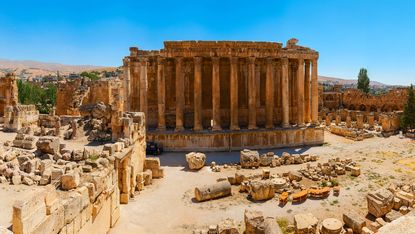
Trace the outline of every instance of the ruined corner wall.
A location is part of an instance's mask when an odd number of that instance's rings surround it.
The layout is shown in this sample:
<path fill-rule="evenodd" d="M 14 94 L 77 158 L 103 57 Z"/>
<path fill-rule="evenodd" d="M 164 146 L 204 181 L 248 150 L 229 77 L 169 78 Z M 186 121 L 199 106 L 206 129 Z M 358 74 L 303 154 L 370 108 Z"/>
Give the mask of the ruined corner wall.
<path fill-rule="evenodd" d="M 4 129 L 8 131 L 17 131 L 24 127 L 27 127 L 33 125 L 37 125 L 39 118 L 39 111 L 37 110 L 35 105 L 16 105 L 14 106 L 8 106 L 5 108 L 4 119 Z"/>
<path fill-rule="evenodd" d="M 15 75 L 13 74 L 8 74 L 4 77 L 0 79 L 0 116 L 4 116 L 4 110 L 6 106 L 13 105 L 11 106 L 17 105 L 18 101 L 18 96 L 17 79 Z"/>
<path fill-rule="evenodd" d="M 119 193 L 117 183 L 117 173 L 112 170 L 105 170 L 100 172 L 92 178 L 90 186 L 83 186 L 68 192 L 57 191 L 53 185 L 46 186 L 45 189 L 35 194 L 28 200 L 20 201 L 16 202 L 13 208 L 13 230 L 14 234 L 39 233 L 106 233 L 110 228 L 114 226 L 118 219 L 120 214 L 119 201 Z"/>
<path fill-rule="evenodd" d="M 123 87 L 121 81 L 117 79 L 93 81 L 83 81 L 80 79 L 59 83 L 57 94 L 56 115 L 64 115 L 79 116 L 80 114 L 79 107 L 83 105 L 94 104 L 101 102 L 107 105 L 114 105 L 118 108 L 123 108 L 124 103 L 123 98 Z"/>

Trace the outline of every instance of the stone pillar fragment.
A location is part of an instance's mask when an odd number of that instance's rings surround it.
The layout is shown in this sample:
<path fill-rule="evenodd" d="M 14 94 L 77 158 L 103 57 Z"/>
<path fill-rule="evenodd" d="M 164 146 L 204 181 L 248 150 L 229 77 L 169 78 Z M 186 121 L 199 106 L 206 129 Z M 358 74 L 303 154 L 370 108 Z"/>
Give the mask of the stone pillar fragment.
<path fill-rule="evenodd" d="M 195 131 L 199 131 L 203 129 L 202 126 L 202 70 L 201 65 L 202 61 L 202 57 L 195 57 L 194 60 L 194 66 L 195 64 L 194 71 L 194 126 L 193 130 Z"/>
<path fill-rule="evenodd" d="M 311 98 L 312 96 L 311 103 L 311 118 L 312 124 L 317 124 L 318 122 L 318 82 L 317 63 L 317 59 L 313 59 L 312 62 L 312 68 L 311 87 Z"/>
<path fill-rule="evenodd" d="M 301 58 L 298 60 L 297 75 L 297 121 L 298 126 L 304 126 L 304 79 L 305 79 L 304 74 L 304 60 L 305 59 Z"/>
<path fill-rule="evenodd" d="M 274 102 L 274 87 L 273 66 L 273 60 L 270 58 L 267 59 L 266 76 L 266 88 L 265 86 L 266 92 L 266 104 L 265 108 L 266 114 L 266 128 L 273 128 L 274 126 L 273 122 Z"/>
<path fill-rule="evenodd" d="M 357 127 L 359 129 L 363 129 L 364 125 L 364 116 L 362 114 L 358 114 L 356 115 L 356 119 L 357 123 L 356 121 Z"/>
<path fill-rule="evenodd" d="M 233 130 L 240 130 L 238 120 L 239 117 L 238 114 L 238 64 L 239 58 L 237 57 L 231 57 L 230 60 L 231 67 L 230 68 L 230 129 Z"/>
<path fill-rule="evenodd" d="M 255 129 L 257 128 L 256 123 L 256 89 L 257 89 L 256 85 L 255 62 L 255 57 L 249 57 L 248 62 L 249 62 L 248 69 L 248 112 L 249 118 L 248 129 Z"/>
<path fill-rule="evenodd" d="M 304 112 L 305 120 L 303 120 L 307 123 L 310 123 L 311 121 L 311 113 L 310 108 L 311 110 L 311 104 L 310 99 L 311 101 L 310 94 L 310 62 L 309 60 L 305 60 L 305 72 L 304 91 Z"/>
<path fill-rule="evenodd" d="M 166 129 L 165 114 L 165 86 L 164 65 L 164 59 L 160 57 L 159 57 L 157 61 L 157 85 L 158 105 L 158 130 L 164 131 Z"/>
<path fill-rule="evenodd" d="M 221 130 L 220 121 L 220 79 L 219 66 L 220 58 L 218 57 L 212 57 L 212 109 L 213 121 L 212 130 L 215 131 Z"/>
<path fill-rule="evenodd" d="M 175 63 L 176 61 L 176 79 L 175 83 L 176 87 L 176 126 L 175 131 L 183 131 L 184 129 L 184 124 L 183 126 L 184 120 L 183 121 L 184 116 L 184 104 L 185 100 L 184 95 L 184 84 L 182 68 L 183 58 L 181 57 L 177 57 Z"/>
<path fill-rule="evenodd" d="M 289 83 L 288 64 L 288 58 L 282 58 L 282 106 L 282 127 L 289 127 Z"/>

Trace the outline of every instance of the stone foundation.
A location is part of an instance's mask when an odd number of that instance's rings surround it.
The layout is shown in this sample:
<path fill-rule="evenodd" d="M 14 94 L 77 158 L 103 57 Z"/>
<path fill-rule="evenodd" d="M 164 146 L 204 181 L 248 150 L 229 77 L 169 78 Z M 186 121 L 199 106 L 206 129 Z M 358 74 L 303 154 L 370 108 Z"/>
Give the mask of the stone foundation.
<path fill-rule="evenodd" d="M 285 128 L 265 130 L 226 131 L 216 132 L 207 132 L 209 131 L 198 133 L 189 131 L 177 133 L 168 131 L 164 132 L 150 131 L 147 135 L 148 140 L 156 142 L 162 145 L 165 151 L 220 151 L 241 150 L 245 148 L 256 149 L 264 149 L 288 147 L 301 146 L 320 145 L 324 143 L 324 130 L 319 127 L 306 127 L 304 128 Z"/>

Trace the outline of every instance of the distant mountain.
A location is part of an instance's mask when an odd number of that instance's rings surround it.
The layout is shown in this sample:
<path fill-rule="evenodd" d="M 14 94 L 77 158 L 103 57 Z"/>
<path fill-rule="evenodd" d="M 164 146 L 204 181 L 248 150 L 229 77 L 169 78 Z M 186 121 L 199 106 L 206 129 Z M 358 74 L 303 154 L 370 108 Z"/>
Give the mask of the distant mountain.
<path fill-rule="evenodd" d="M 0 59 L 0 76 L 5 74 L 5 73 L 14 71 L 18 76 L 25 76 L 30 77 L 52 75 L 56 75 L 58 70 L 61 75 L 66 75 L 72 73 L 80 73 L 84 71 L 97 70 L 106 70 L 110 71 L 115 69 L 115 67 L 110 67 L 87 65 L 67 65 L 56 63 L 51 63 L 35 61 L 27 60 L 14 60 Z"/>
<path fill-rule="evenodd" d="M 344 79 L 332 77 L 320 76 L 319 75 L 318 80 L 319 82 L 333 85 L 337 84 L 349 86 L 357 86 L 357 79 L 353 80 L 354 79 Z M 376 81 L 371 80 L 370 82 L 370 86 L 375 87 L 379 87 L 377 88 L 383 87 L 387 87 L 391 85 L 384 84 Z"/>

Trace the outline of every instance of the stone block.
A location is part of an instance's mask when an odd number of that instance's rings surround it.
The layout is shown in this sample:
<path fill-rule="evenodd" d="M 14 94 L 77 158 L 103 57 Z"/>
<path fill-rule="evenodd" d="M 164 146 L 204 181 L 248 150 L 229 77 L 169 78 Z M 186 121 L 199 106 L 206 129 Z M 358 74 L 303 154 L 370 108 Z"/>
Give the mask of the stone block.
<path fill-rule="evenodd" d="M 59 205 L 54 212 L 47 216 L 46 217 L 41 223 L 41 224 L 36 227 L 33 232 L 30 233 L 34 234 L 41 234 L 45 233 L 56 234 L 65 226 L 64 211 L 64 207 L 61 205 Z"/>
<path fill-rule="evenodd" d="M 37 226 L 46 218 L 46 211 L 45 198 L 46 194 L 44 190 L 33 194 L 29 199 L 16 201 L 13 207 L 13 217 L 12 215 L 13 231 L 15 233 L 28 233 L 32 232 L 35 228 Z"/>
<path fill-rule="evenodd" d="M 248 234 L 264 233 L 264 219 L 263 214 L 261 211 L 251 210 L 245 210 L 244 215 L 245 229 L 245 233 Z"/>
<path fill-rule="evenodd" d="M 58 137 L 41 137 L 36 144 L 37 147 L 42 153 L 55 155 L 56 154 L 59 152 L 60 142 Z"/>
<path fill-rule="evenodd" d="M 69 190 L 77 188 L 80 182 L 80 176 L 78 172 L 76 171 L 74 171 L 63 175 L 61 178 L 61 186 L 62 190 Z"/>
<path fill-rule="evenodd" d="M 310 213 L 302 213 L 294 216 L 294 218 L 295 232 L 298 234 L 302 234 L 315 233 L 317 229 L 318 219 L 315 217 Z"/>
<path fill-rule="evenodd" d="M 385 215 L 385 221 L 387 222 L 391 222 L 403 216 L 400 212 L 393 210 L 390 211 L 390 212 Z"/>
<path fill-rule="evenodd" d="M 353 211 L 349 211 L 344 213 L 343 214 L 343 221 L 347 227 L 350 227 L 353 231 L 354 233 L 358 233 L 358 234 L 362 232 L 362 228 L 367 225 L 364 217 Z"/>
<path fill-rule="evenodd" d="M 240 152 L 240 161 L 241 167 L 246 168 L 259 167 L 260 164 L 259 155 L 258 151 L 253 151 L 245 149 L 244 150 Z"/>
<path fill-rule="evenodd" d="M 196 152 L 192 152 L 185 155 L 186 156 L 186 160 L 188 164 L 189 169 L 192 170 L 199 170 L 204 167 L 206 159 L 206 155 L 202 153 Z M 146 165 L 147 163 L 147 158 L 146 160 Z M 147 167 L 148 166 L 144 167 L 147 168 Z"/>
<path fill-rule="evenodd" d="M 387 213 L 390 212 L 394 204 L 393 201 L 394 196 L 391 192 L 385 189 L 381 189 L 374 192 L 369 193 L 367 196 L 368 212 L 376 217 L 381 217 Z"/>
<path fill-rule="evenodd" d="M 68 224 L 72 222 L 73 222 L 74 218 L 79 215 L 82 209 L 81 195 L 79 193 L 75 192 L 71 192 L 67 198 L 63 201 L 64 212 L 65 218 L 65 223 Z"/>

